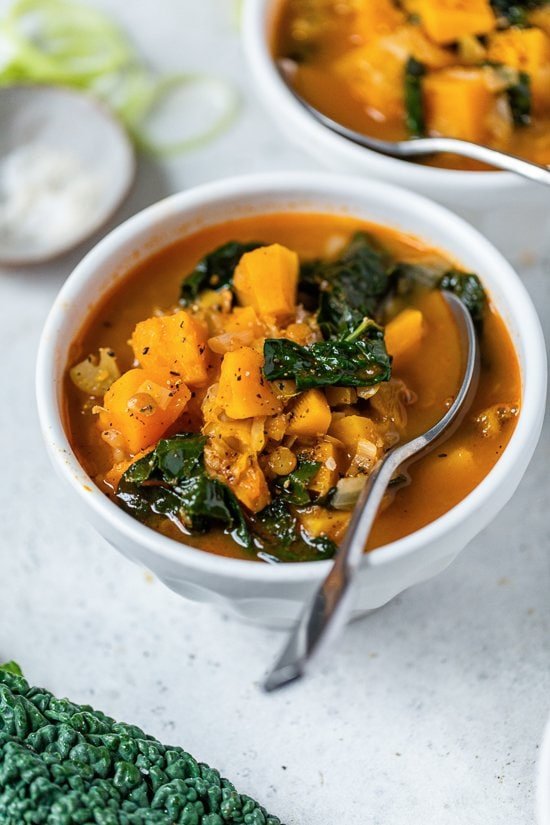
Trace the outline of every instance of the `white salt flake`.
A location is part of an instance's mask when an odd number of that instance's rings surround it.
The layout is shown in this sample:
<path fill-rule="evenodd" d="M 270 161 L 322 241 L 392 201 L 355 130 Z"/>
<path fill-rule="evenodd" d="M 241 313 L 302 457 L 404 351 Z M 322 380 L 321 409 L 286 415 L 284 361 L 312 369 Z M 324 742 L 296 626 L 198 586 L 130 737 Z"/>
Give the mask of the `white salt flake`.
<path fill-rule="evenodd" d="M 75 154 L 40 143 L 29 143 L 12 151 L 0 159 L 0 244 L 3 255 L 9 257 L 11 251 L 18 254 L 24 247 L 28 252 L 33 253 L 70 246 L 83 232 L 93 219 L 100 205 L 104 181 L 96 174 L 90 173 Z"/>

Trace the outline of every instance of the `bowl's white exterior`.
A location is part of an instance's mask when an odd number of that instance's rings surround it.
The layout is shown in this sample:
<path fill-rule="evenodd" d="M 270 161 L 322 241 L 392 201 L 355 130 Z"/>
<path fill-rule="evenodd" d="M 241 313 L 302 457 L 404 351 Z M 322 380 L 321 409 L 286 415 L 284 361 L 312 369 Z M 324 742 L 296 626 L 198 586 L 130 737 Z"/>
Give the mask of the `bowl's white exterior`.
<path fill-rule="evenodd" d="M 69 346 L 94 302 L 127 271 L 128 266 L 180 236 L 231 217 L 286 210 L 352 214 L 420 236 L 481 275 L 512 334 L 521 363 L 523 387 L 523 406 L 515 432 L 501 459 L 475 491 L 444 516 L 415 533 L 366 556 L 360 579 L 356 609 L 360 612 L 380 606 L 400 592 L 444 569 L 467 543 L 492 520 L 514 492 L 536 447 L 542 424 L 546 394 L 546 352 L 540 324 L 527 292 L 508 263 L 477 231 L 445 209 L 418 196 L 386 184 L 324 174 L 281 173 L 230 179 L 189 190 L 160 202 L 128 220 L 99 243 L 76 268 L 57 297 L 46 324 L 40 346 L 37 367 L 37 400 L 42 430 L 54 466 L 68 484 L 85 515 L 111 544 L 155 573 L 168 587 L 190 599 L 217 603 L 247 619 L 283 627 L 292 622 L 309 592 L 327 571 L 328 562 L 270 565 L 215 556 L 177 543 L 145 527 L 117 507 L 93 483 L 76 460 L 64 431 L 60 414 L 63 377 Z"/>
<path fill-rule="evenodd" d="M 477 215 L 478 210 L 500 208 L 506 205 L 515 208 L 520 204 L 538 208 L 550 205 L 550 190 L 509 173 L 499 172 L 467 172 L 430 167 L 388 157 L 359 146 L 332 132 L 310 115 L 289 90 L 277 70 L 270 52 L 269 39 L 280 0 L 244 0 L 243 19 L 243 42 L 251 73 L 256 84 L 260 100 L 279 127 L 290 140 L 318 159 L 324 166 L 339 172 L 364 175 L 392 182 L 433 198 L 446 205 Z M 539 225 L 543 217 L 539 214 Z"/>

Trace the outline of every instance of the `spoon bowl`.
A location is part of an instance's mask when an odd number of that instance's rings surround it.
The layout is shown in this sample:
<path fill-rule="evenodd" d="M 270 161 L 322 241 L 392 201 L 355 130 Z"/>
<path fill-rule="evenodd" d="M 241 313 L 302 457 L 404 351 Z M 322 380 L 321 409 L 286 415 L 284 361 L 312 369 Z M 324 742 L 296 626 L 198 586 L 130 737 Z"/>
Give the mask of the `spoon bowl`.
<path fill-rule="evenodd" d="M 457 324 L 463 350 L 466 354 L 464 375 L 457 396 L 443 417 L 423 434 L 390 450 L 370 475 L 358 498 L 344 540 L 335 557 L 330 571 L 303 612 L 279 658 L 264 684 L 265 691 L 271 692 L 299 679 L 304 675 L 313 657 L 342 631 L 351 613 L 353 605 L 353 585 L 364 556 L 366 543 L 388 485 L 400 469 L 435 447 L 444 435 L 448 437 L 464 418 L 474 398 L 479 380 L 480 356 L 475 328 L 469 312 L 461 301 L 451 292 L 443 292 Z"/>
<path fill-rule="evenodd" d="M 41 263 L 67 252 L 97 231 L 114 213 L 128 193 L 135 175 L 135 159 L 133 147 L 123 127 L 102 104 L 87 95 L 63 88 L 38 85 L 6 87 L 0 90 L 0 257 L 0 265 L 17 266 Z"/>

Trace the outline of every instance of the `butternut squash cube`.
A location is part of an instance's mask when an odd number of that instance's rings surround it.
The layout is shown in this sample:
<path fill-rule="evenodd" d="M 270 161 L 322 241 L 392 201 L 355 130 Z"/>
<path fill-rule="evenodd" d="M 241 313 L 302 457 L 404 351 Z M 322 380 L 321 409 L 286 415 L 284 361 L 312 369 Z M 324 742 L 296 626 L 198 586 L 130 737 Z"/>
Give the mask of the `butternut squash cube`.
<path fill-rule="evenodd" d="M 208 356 L 206 344 L 208 332 L 203 323 L 186 311 L 182 310 L 172 315 L 150 318 L 137 324 L 130 342 L 137 360 L 152 378 L 161 383 L 179 378 L 192 385 L 204 384 L 208 378 Z"/>
<path fill-rule="evenodd" d="M 343 387 L 333 386 L 331 387 L 326 387 L 325 392 L 327 400 L 331 407 L 352 405 L 356 403 L 358 398 L 357 389 L 350 387 Z"/>
<path fill-rule="evenodd" d="M 273 393 L 269 383 L 262 374 L 263 356 L 249 347 L 243 347 L 225 355 L 222 362 L 217 399 L 229 418 L 241 419 L 259 416 L 269 416 L 281 412 L 282 406 Z"/>
<path fill-rule="evenodd" d="M 311 389 L 301 394 L 295 403 L 291 412 L 287 434 L 302 437 L 316 437 L 326 434 L 331 423 L 331 410 L 323 392 L 318 389 Z"/>
<path fill-rule="evenodd" d="M 155 383 L 143 369 L 133 369 L 123 374 L 110 388 L 103 398 L 103 408 L 99 415 L 99 422 L 102 430 L 113 429 L 119 432 L 126 442 L 129 452 L 134 455 L 156 443 L 183 412 L 191 396 L 191 392 L 181 380 L 169 385 Z"/>
<path fill-rule="evenodd" d="M 385 340 L 388 353 L 393 356 L 395 368 L 406 361 L 416 350 L 424 335 L 424 320 L 421 310 L 410 307 L 405 309 L 389 322 L 385 329 Z"/>
<path fill-rule="evenodd" d="M 412 56 L 431 68 L 440 68 L 452 64 L 453 58 L 449 52 L 430 42 L 419 26 L 403 25 L 394 34 L 379 37 L 361 47 L 354 49 L 335 61 L 333 68 L 336 75 L 348 84 L 352 94 L 369 108 L 378 117 L 391 122 L 402 121 L 405 115 L 404 86 L 404 74 L 407 61 Z"/>
<path fill-rule="evenodd" d="M 204 454 L 205 466 L 209 474 L 217 478 L 229 486 L 242 503 L 254 513 L 262 509 L 270 502 L 270 494 L 263 472 L 258 463 L 257 452 L 262 449 L 265 442 L 263 435 L 263 418 L 260 427 L 256 427 L 257 421 L 250 419 L 246 421 L 235 421 L 211 422 L 203 427 L 203 434 L 208 436 Z M 262 437 L 258 439 L 252 432 L 256 429 L 261 430 Z"/>
<path fill-rule="evenodd" d="M 273 319 L 278 322 L 292 315 L 295 308 L 299 266 L 298 254 L 279 244 L 259 248 L 243 255 L 235 271 L 234 286 L 239 301 L 242 305 L 252 307 L 260 317 Z"/>
<path fill-rule="evenodd" d="M 492 129 L 492 121 L 497 111 L 497 97 L 490 89 L 483 69 L 463 68 L 457 67 L 430 74 L 425 79 L 423 85 L 426 120 L 429 133 L 435 134 L 483 143 L 488 139 Z"/>
<path fill-rule="evenodd" d="M 329 510 L 319 506 L 315 506 L 300 512 L 299 517 L 301 523 L 303 527 L 309 535 L 315 538 L 322 536 L 326 536 L 336 543 L 342 540 L 346 531 L 350 518 L 350 513 L 345 511 Z"/>
<path fill-rule="evenodd" d="M 300 454 L 300 458 L 304 458 L 310 461 L 319 462 L 321 466 L 309 485 L 310 490 L 320 495 L 326 495 L 336 484 L 343 469 L 343 461 L 342 448 L 332 441 L 326 440 L 318 442 L 315 446 L 307 450 Z"/>
<path fill-rule="evenodd" d="M 249 465 L 239 478 L 231 486 L 239 501 L 252 512 L 256 513 L 263 509 L 270 503 L 271 497 L 265 476 L 258 464 L 257 459 L 249 456 Z"/>
<path fill-rule="evenodd" d="M 358 415 L 349 415 L 333 421 L 329 431 L 330 435 L 342 442 L 346 450 L 350 456 L 355 455 L 358 443 L 360 439 L 368 440 L 376 444 L 379 442 L 379 435 L 375 424 L 369 417 Z"/>
<path fill-rule="evenodd" d="M 469 35 L 485 35 L 495 30 L 497 22 L 489 0 L 418 0 L 417 11 L 420 16 L 422 26 L 432 40 L 439 44 L 449 44 Z"/>
<path fill-rule="evenodd" d="M 249 305 L 244 307 L 235 307 L 232 313 L 227 316 L 227 320 L 224 323 L 224 327 L 227 332 L 233 332 L 238 333 L 250 330 L 257 337 L 261 336 L 264 331 L 264 327 L 261 323 L 254 308 Z"/>
<path fill-rule="evenodd" d="M 392 0 L 360 0 L 356 5 L 356 16 L 353 26 L 354 33 L 360 36 L 365 42 L 380 34 L 388 34 L 405 22 L 405 15 Z"/>
<path fill-rule="evenodd" d="M 494 33 L 489 40 L 488 53 L 488 60 L 503 64 L 528 74 L 530 79 L 534 111 L 540 113 L 550 111 L 550 36 L 539 28 L 512 28 Z"/>

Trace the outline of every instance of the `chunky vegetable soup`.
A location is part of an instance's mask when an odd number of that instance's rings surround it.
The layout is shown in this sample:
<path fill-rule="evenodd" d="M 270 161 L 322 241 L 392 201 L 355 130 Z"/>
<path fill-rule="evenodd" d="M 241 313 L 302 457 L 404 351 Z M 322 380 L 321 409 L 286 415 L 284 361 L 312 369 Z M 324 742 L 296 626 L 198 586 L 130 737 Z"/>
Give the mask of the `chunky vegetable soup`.
<path fill-rule="evenodd" d="M 368 476 L 387 449 L 424 431 L 443 416 L 461 384 L 464 366 L 459 333 L 441 290 L 450 289 L 464 301 L 477 325 L 482 351 L 482 374 L 475 404 L 460 428 L 442 446 L 392 481 L 368 546 L 380 546 L 415 530 L 446 512 L 475 487 L 496 462 L 514 430 L 520 402 L 520 376 L 516 355 L 504 324 L 491 305 L 476 274 L 465 272 L 417 239 L 349 217 L 290 213 L 241 219 L 200 231 L 140 264 L 96 308 L 72 348 L 66 383 L 66 424 L 79 460 L 100 487 L 129 513 L 165 535 L 215 553 L 271 561 L 315 560 L 332 556 L 346 528 L 355 501 Z"/>
<path fill-rule="evenodd" d="M 542 164 L 550 164 L 550 2 L 533 0 L 351 0 L 282 0 L 274 47 L 275 57 L 284 59 L 297 91 L 317 108 L 349 128 L 378 138 L 394 140 L 429 135 L 443 135 L 489 145 Z M 427 163 L 461 169 L 483 169 L 482 164 L 452 156 L 439 156 Z"/>

